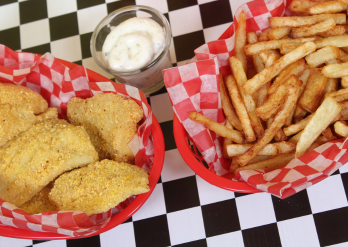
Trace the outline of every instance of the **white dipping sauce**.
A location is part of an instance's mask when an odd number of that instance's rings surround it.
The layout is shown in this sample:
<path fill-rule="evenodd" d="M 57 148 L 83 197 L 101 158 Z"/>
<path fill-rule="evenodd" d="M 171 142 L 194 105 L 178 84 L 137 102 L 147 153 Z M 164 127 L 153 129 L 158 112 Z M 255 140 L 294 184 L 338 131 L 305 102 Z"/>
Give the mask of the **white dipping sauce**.
<path fill-rule="evenodd" d="M 163 50 L 165 45 L 165 32 L 159 24 L 151 19 L 147 18 L 139 18 L 135 17 L 127 20 L 115 27 L 113 29 L 108 35 L 103 45 L 103 55 L 108 62 L 111 69 L 118 71 L 125 71 L 123 72 L 139 69 L 145 66 L 155 59 Z"/>

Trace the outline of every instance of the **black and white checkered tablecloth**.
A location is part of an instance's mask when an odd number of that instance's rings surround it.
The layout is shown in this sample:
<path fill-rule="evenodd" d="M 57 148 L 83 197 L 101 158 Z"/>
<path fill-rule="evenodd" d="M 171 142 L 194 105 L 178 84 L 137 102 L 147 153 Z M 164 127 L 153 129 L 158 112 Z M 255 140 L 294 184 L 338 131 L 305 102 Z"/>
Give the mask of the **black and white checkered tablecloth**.
<path fill-rule="evenodd" d="M 154 192 L 144 206 L 128 220 L 114 229 L 100 235 L 88 238 L 73 240 L 37 241 L 0 237 L 0 246 L 11 247 L 33 246 L 40 247 L 52 246 L 56 247 L 99 246 L 139 247 L 172 246 L 190 247 L 261 246 L 348 246 L 348 207 L 346 189 L 348 192 L 348 166 L 343 167 L 331 176 L 318 184 L 287 199 L 281 200 L 267 193 L 251 194 L 235 193 L 214 187 L 197 176 L 185 163 L 178 152 L 173 135 L 173 113 L 166 89 L 149 96 L 149 102 L 162 128 L 165 140 L 166 149 L 163 171 Z M 124 6 L 137 4 L 151 6 L 162 12 L 169 19 L 172 29 L 171 59 L 175 66 L 183 64 L 194 55 L 193 50 L 202 44 L 218 38 L 233 20 L 233 14 L 239 6 L 248 0 L 120 0 L 18 0 L 0 0 L 0 42 L 15 50 L 38 53 L 50 52 L 56 57 L 85 66 L 107 77 L 112 78 L 97 66 L 91 57 L 89 46 L 92 31 L 99 21 L 110 12 Z"/>

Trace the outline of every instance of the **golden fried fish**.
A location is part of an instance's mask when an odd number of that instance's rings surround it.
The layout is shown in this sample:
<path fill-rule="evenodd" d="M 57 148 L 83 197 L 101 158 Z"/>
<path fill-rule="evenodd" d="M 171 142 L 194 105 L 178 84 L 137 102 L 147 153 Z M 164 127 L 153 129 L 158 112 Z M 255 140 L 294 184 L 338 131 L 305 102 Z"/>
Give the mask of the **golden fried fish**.
<path fill-rule="evenodd" d="M 38 123 L 49 119 L 58 118 L 58 109 L 56 108 L 49 108 L 47 109 L 42 113 L 36 116 L 36 123 Z"/>
<path fill-rule="evenodd" d="M 147 192 L 150 190 L 148 185 L 148 174 L 142 169 L 134 165 L 108 160 L 103 160 L 63 174 L 55 181 L 53 188 L 49 194 L 49 199 L 61 210 L 82 210 L 88 215 L 106 212 L 131 196 Z"/>
<path fill-rule="evenodd" d="M 2 104 L 0 107 L 0 147 L 7 143 L 10 140 L 22 132 L 30 128 L 36 122 L 36 118 L 33 111 L 25 107 L 17 106 L 13 106 L 9 104 Z"/>
<path fill-rule="evenodd" d="M 50 119 L 32 126 L 26 131 L 20 134 L 9 143 L 6 147 L 0 148 L 0 198 L 20 207 L 59 175 L 66 171 L 92 163 L 98 160 L 98 155 L 90 140 L 88 135 L 84 128 L 79 126 L 73 126 L 64 120 L 56 119 Z"/>
<path fill-rule="evenodd" d="M 91 98 L 85 100 L 80 98 L 72 98 L 68 104 L 67 116 L 70 122 L 75 125 L 84 126 L 90 137 L 93 144 L 98 152 L 100 159 L 110 159 L 121 162 L 134 163 L 134 156 L 127 144 L 134 136 L 137 130 L 137 123 L 143 118 L 143 109 L 134 101 L 112 93 L 108 93 L 106 94 L 98 94 Z"/>
<path fill-rule="evenodd" d="M 50 192 L 53 187 L 54 182 L 51 182 L 46 186 L 39 192 L 32 197 L 30 201 L 27 202 L 20 207 L 21 209 L 30 214 L 37 214 L 49 211 L 58 211 L 58 208 L 53 204 L 51 202 L 48 197 L 49 192 Z"/>
<path fill-rule="evenodd" d="M 34 111 L 34 114 L 38 114 L 43 112 L 48 108 L 48 104 L 46 100 L 39 94 L 25 87 L 19 85 L 15 85 L 10 83 L 0 83 L 0 104 L 9 104 L 15 106 L 25 106 Z"/>

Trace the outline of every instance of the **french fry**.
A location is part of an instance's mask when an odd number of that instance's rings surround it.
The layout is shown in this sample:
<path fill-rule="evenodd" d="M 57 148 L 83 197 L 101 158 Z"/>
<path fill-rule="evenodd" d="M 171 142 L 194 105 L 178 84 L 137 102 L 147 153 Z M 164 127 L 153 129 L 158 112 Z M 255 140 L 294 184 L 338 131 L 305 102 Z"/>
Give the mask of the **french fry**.
<path fill-rule="evenodd" d="M 248 165 L 251 164 L 252 164 L 263 161 L 271 159 L 279 155 L 270 156 L 266 155 L 268 156 L 264 155 L 257 155 L 256 157 L 249 161 Z M 239 165 L 238 166 L 239 168 Z"/>
<path fill-rule="evenodd" d="M 329 78 L 340 78 L 346 76 L 348 76 L 348 62 L 346 63 L 336 64 L 332 64 L 324 66 L 322 72 L 323 75 Z"/>
<path fill-rule="evenodd" d="M 280 53 L 283 54 L 289 53 L 290 52 L 301 45 L 303 44 L 301 43 L 295 43 L 297 42 L 293 43 L 287 42 L 288 43 L 283 43 L 281 44 L 279 50 L 280 48 Z"/>
<path fill-rule="evenodd" d="M 325 90 L 325 93 L 328 93 L 333 92 L 338 90 L 338 79 L 336 78 L 328 78 L 327 83 Z"/>
<path fill-rule="evenodd" d="M 327 77 L 321 75 L 321 69 L 311 69 L 311 72 L 307 81 L 306 87 L 305 88 L 299 100 L 298 104 L 304 109 L 309 112 L 314 112 L 319 106 L 325 93 L 325 89 L 327 84 L 328 78 L 325 78 Z"/>
<path fill-rule="evenodd" d="M 298 157 L 304 154 L 308 148 L 315 140 L 319 136 L 322 131 L 326 129 L 335 117 L 341 112 L 342 108 L 334 99 L 330 97 L 326 97 L 325 99 L 308 123 L 302 133 L 298 143 L 297 144 L 295 156 Z"/>
<path fill-rule="evenodd" d="M 242 143 L 243 139 L 242 135 L 239 131 L 230 129 L 223 125 L 213 120 L 206 117 L 199 113 L 195 112 L 190 112 L 189 117 L 191 120 L 201 124 L 213 131 L 220 136 L 228 138 L 237 143 Z"/>
<path fill-rule="evenodd" d="M 278 17 L 269 17 L 269 24 L 271 28 L 286 27 L 297 27 L 301 26 L 312 25 L 317 23 L 322 22 L 330 18 L 332 18 L 335 20 L 336 24 L 346 24 L 346 15 L 344 14 L 319 14 L 321 15 L 309 16 L 304 16 Z"/>
<path fill-rule="evenodd" d="M 275 155 L 294 152 L 297 146 L 292 143 L 288 142 L 281 141 L 283 142 L 279 142 L 268 144 L 260 151 L 258 155 L 267 156 Z M 231 145 L 227 145 L 226 149 L 228 156 L 228 157 L 232 157 L 237 156 L 242 154 L 246 151 L 251 147 L 254 146 L 251 144 L 229 144 Z"/>
<path fill-rule="evenodd" d="M 256 103 L 255 101 L 257 107 L 263 104 L 267 98 L 267 93 L 269 85 L 270 87 L 270 83 L 271 82 L 267 83 L 263 86 L 255 93 L 257 95 Z M 253 62 L 257 73 L 261 72 L 265 67 L 258 54 L 254 54 L 256 55 L 252 55 Z M 256 34 L 256 32 L 250 32 L 248 33 L 247 34 L 247 39 L 249 44 L 257 43 L 258 42 L 258 38 Z"/>
<path fill-rule="evenodd" d="M 341 86 L 344 88 L 348 88 L 348 76 L 345 76 L 341 78 Z"/>
<path fill-rule="evenodd" d="M 331 64 L 336 64 L 341 63 L 341 61 L 337 59 L 332 59 L 330 60 L 325 62 L 326 65 Z"/>
<path fill-rule="evenodd" d="M 290 5 L 289 8 L 290 11 L 294 12 L 307 13 L 305 14 L 309 13 L 309 9 L 314 6 L 320 3 L 320 2 L 313 1 L 307 0 L 293 0 Z"/>
<path fill-rule="evenodd" d="M 346 88 L 333 92 L 328 93 L 324 96 L 327 97 L 332 97 L 336 102 L 340 102 L 348 100 L 348 88 Z"/>
<path fill-rule="evenodd" d="M 288 154 L 283 154 L 271 159 L 270 159 L 256 163 L 247 165 L 248 166 L 239 167 L 234 170 L 234 172 L 236 175 L 239 171 L 251 169 L 268 170 L 273 170 L 281 168 L 287 165 L 291 160 L 295 158 L 295 152 Z"/>
<path fill-rule="evenodd" d="M 268 36 L 267 34 L 269 40 L 277 40 L 282 38 L 288 35 L 289 35 L 291 28 L 289 27 L 282 27 L 278 28 L 272 29 L 268 32 Z"/>
<path fill-rule="evenodd" d="M 288 140 L 288 142 L 292 143 L 296 145 L 298 142 L 303 131 L 303 130 L 299 132 L 298 133 Z"/>
<path fill-rule="evenodd" d="M 313 114 L 311 114 L 304 119 L 298 122 L 283 129 L 284 133 L 286 136 L 290 136 L 299 132 L 305 128 L 313 116 Z"/>
<path fill-rule="evenodd" d="M 231 145 L 227 145 L 226 150 L 229 157 L 237 156 L 242 154 L 246 151 L 251 147 L 254 146 L 251 144 L 229 144 Z M 259 155 L 276 155 L 280 152 L 279 151 L 276 145 L 272 144 L 267 144 L 261 151 L 260 149 Z"/>
<path fill-rule="evenodd" d="M 280 129 L 275 133 L 274 138 L 274 140 L 277 142 L 285 141 L 287 140 L 287 136 L 284 133 L 282 129 Z M 270 126 L 274 120 L 274 118 L 269 118 L 266 123 L 267 126 Z"/>
<path fill-rule="evenodd" d="M 334 125 L 334 127 L 335 133 L 343 137 L 348 137 L 348 126 L 347 126 L 342 122 L 344 121 L 337 121 Z"/>
<path fill-rule="evenodd" d="M 238 59 L 242 62 L 244 71 L 246 72 L 247 70 L 247 60 L 246 55 L 244 49 L 247 40 L 246 35 L 246 19 L 244 11 L 242 10 L 239 16 L 238 21 L 238 27 L 236 31 L 235 38 L 235 54 Z"/>
<path fill-rule="evenodd" d="M 239 119 L 232 105 L 225 86 L 222 75 L 220 73 L 220 94 L 222 105 L 223 111 L 225 115 L 228 120 L 237 130 L 241 131 L 242 129 L 242 127 Z"/>
<path fill-rule="evenodd" d="M 343 62 L 348 62 L 348 55 L 341 49 L 340 48 L 340 53 L 339 60 Z"/>
<path fill-rule="evenodd" d="M 238 167 L 239 169 L 239 165 L 236 161 L 234 156 L 232 159 L 232 160 L 230 168 L 230 172 L 234 172 Z"/>
<path fill-rule="evenodd" d="M 339 1 L 329 1 L 327 2 L 321 3 L 317 5 L 313 6 L 309 9 L 309 13 L 314 15 L 328 13 L 336 13 L 347 10 L 347 4 L 345 4 Z"/>
<path fill-rule="evenodd" d="M 242 87 L 247 80 L 247 78 L 243 69 L 243 66 L 241 61 L 236 57 L 233 56 L 229 58 L 231 69 L 232 70 L 242 99 L 249 116 L 252 127 L 257 138 L 259 138 L 264 134 L 264 130 L 260 120 L 255 111 L 256 107 L 255 103 L 251 95 L 246 93 L 242 90 Z"/>
<path fill-rule="evenodd" d="M 327 46 L 325 47 L 320 49 L 306 56 L 305 59 L 308 64 L 311 68 L 315 68 L 319 66 L 324 63 L 333 59 L 336 59 L 340 57 L 340 50 L 338 47 L 332 46 Z"/>
<path fill-rule="evenodd" d="M 345 35 L 335 36 L 333 36 L 325 38 L 315 40 L 314 42 L 317 48 L 317 49 L 322 48 L 326 46 L 346 47 L 348 46 L 348 36 L 346 33 Z"/>
<path fill-rule="evenodd" d="M 273 50 L 278 49 L 280 49 L 281 45 L 284 44 L 297 44 L 301 45 L 307 42 L 312 42 L 316 41 L 320 38 L 318 37 L 307 37 L 309 38 L 289 39 L 284 39 L 267 41 L 255 43 L 246 45 L 244 49 L 247 56 L 248 55 L 252 55 L 257 54 L 263 51 Z"/>
<path fill-rule="evenodd" d="M 320 22 L 311 26 L 303 26 L 296 28 L 292 28 L 290 33 L 290 37 L 295 38 L 309 37 L 317 34 L 320 33 L 328 31 L 332 29 L 336 26 L 336 23 L 334 19 L 333 18 L 329 18 L 322 22 Z"/>
<path fill-rule="evenodd" d="M 297 104 L 293 117 L 295 121 L 295 123 L 296 123 L 302 120 L 307 113 L 308 112 L 304 110 L 301 106 Z"/>
<path fill-rule="evenodd" d="M 291 112 L 298 99 L 300 91 L 300 85 L 290 85 L 288 93 L 285 99 L 284 106 L 276 115 L 273 122 L 268 126 L 263 137 L 259 139 L 253 146 L 244 153 L 236 158 L 237 163 L 241 166 L 245 166 L 249 161 L 257 155 L 260 150 L 272 140 L 275 134 L 284 124 L 287 117 Z"/>
<path fill-rule="evenodd" d="M 317 48 L 313 42 L 308 42 L 288 53 L 275 62 L 271 67 L 265 69 L 249 80 L 242 86 L 246 93 L 251 94 L 255 93 L 256 90 L 269 81 L 279 74 L 282 70 L 290 64 L 307 55 L 315 50 Z"/>
<path fill-rule="evenodd" d="M 273 94 L 279 86 L 283 84 L 290 76 L 295 75 L 298 77 L 300 77 L 305 70 L 306 69 L 306 65 L 304 59 L 300 59 L 291 64 L 282 71 L 276 78 L 273 83 L 270 87 L 268 91 L 269 94 Z"/>
<path fill-rule="evenodd" d="M 223 157 L 227 159 L 230 159 L 227 152 L 227 146 L 234 143 L 233 142 L 231 139 L 227 138 L 223 138 L 222 153 Z M 233 129 L 233 127 L 229 121 L 227 119 L 225 122 L 225 126 L 230 129 Z"/>
<path fill-rule="evenodd" d="M 259 41 L 268 41 L 269 40 L 268 37 L 268 33 L 271 29 L 272 28 L 268 28 L 264 30 L 261 34 L 259 38 Z"/>
<path fill-rule="evenodd" d="M 225 80 L 226 86 L 230 95 L 231 100 L 233 105 L 240 120 L 245 137 L 248 142 L 256 141 L 256 137 L 254 132 L 249 118 L 248 113 L 244 105 L 238 89 L 237 84 L 234 77 L 232 75 L 228 75 Z"/>
<path fill-rule="evenodd" d="M 330 126 L 328 126 L 322 133 L 322 134 L 326 139 L 331 140 L 334 136 L 331 130 Z"/>
<path fill-rule="evenodd" d="M 345 25 L 336 25 L 334 28 L 327 31 L 324 31 L 316 34 L 322 37 L 337 36 L 342 35 L 346 33 L 347 29 Z"/>
<path fill-rule="evenodd" d="M 342 110 L 344 110 L 348 109 L 348 101 L 342 101 L 344 102 L 340 102 L 339 104 L 342 108 Z"/>
<path fill-rule="evenodd" d="M 293 81 L 297 79 L 296 76 L 291 76 L 291 77 L 287 79 L 286 83 L 283 84 L 279 87 L 277 89 L 274 93 L 269 96 L 265 103 L 256 109 L 256 113 L 259 117 L 265 121 L 274 116 L 278 111 L 281 106 L 282 108 L 282 102 L 284 102 L 284 98 L 287 93 L 288 88 L 291 83 L 295 83 Z"/>
<path fill-rule="evenodd" d="M 343 109 L 341 112 L 341 118 L 338 120 L 348 120 L 348 109 Z"/>

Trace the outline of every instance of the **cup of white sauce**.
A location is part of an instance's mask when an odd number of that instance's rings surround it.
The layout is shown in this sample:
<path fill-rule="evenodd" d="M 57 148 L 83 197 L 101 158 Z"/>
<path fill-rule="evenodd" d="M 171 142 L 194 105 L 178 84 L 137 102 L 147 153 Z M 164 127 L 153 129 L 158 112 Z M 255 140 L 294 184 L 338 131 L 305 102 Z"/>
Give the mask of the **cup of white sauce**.
<path fill-rule="evenodd" d="M 164 86 L 163 79 L 162 70 L 172 67 L 169 51 L 171 39 L 171 29 L 168 21 L 165 16 L 157 10 L 147 6 L 133 5 L 115 10 L 103 19 L 94 30 L 91 39 L 91 49 L 92 57 L 99 66 L 107 72 L 115 76 L 116 82 L 136 87 L 142 90 L 146 94 L 150 94 L 159 90 Z"/>

